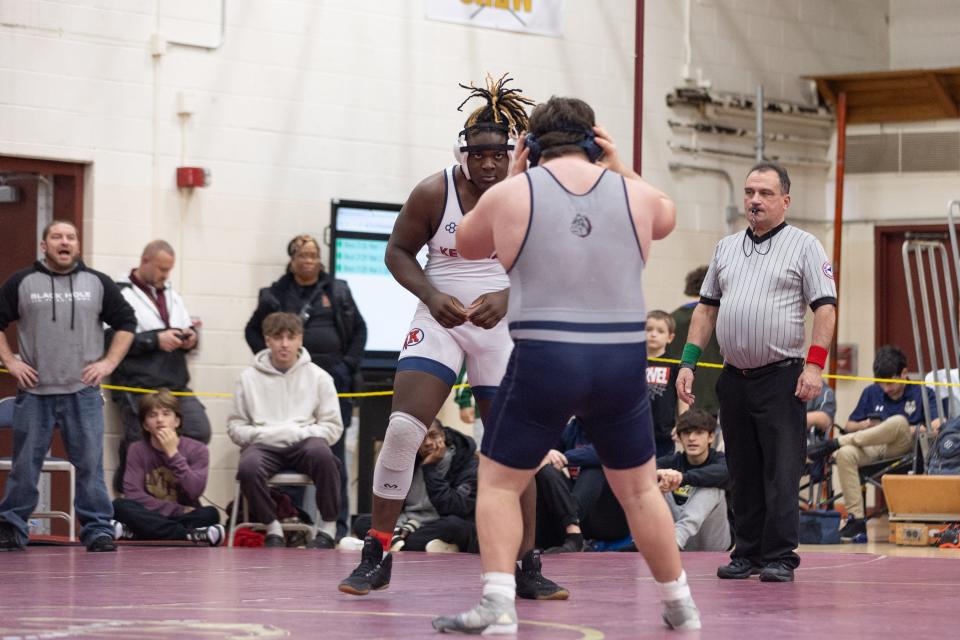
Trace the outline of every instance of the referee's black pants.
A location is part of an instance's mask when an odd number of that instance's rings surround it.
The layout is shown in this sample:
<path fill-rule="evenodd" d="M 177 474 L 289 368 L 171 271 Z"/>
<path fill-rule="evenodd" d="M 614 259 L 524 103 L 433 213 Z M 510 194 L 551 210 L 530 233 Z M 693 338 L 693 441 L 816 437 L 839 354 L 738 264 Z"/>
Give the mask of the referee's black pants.
<path fill-rule="evenodd" d="M 798 488 L 806 452 L 806 405 L 794 395 L 798 378 L 803 368 L 803 360 L 789 360 L 755 370 L 742 371 L 726 366 L 718 381 L 717 388 L 720 404 L 720 418 L 728 467 L 731 476 L 736 547 L 730 556 L 744 558 L 760 565 L 778 561 L 796 569 L 800 561 L 797 554 L 799 523 Z"/>

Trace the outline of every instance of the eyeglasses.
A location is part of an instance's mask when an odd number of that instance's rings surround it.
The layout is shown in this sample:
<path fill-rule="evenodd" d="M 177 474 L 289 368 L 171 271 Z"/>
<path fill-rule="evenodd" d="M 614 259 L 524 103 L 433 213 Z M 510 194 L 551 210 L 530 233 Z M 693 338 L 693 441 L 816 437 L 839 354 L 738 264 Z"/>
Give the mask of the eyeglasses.
<path fill-rule="evenodd" d="M 318 253 L 308 252 L 297 252 L 293 258 L 306 261 L 320 261 L 320 256 Z"/>

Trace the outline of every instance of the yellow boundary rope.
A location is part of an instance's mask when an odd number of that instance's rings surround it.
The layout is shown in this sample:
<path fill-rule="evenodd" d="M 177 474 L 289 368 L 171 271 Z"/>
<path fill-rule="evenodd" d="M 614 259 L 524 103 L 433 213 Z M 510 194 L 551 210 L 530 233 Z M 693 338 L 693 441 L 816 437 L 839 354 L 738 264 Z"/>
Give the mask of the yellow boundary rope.
<path fill-rule="evenodd" d="M 960 387 L 960 383 L 943 382 L 933 381 L 929 382 L 910 380 L 898 378 L 877 378 L 847 375 L 823 374 L 824 378 L 853 381 L 896 383 L 949 387 Z M 344 393 L 336 394 L 343 398 L 361 398 L 390 396 L 394 394 L 392 390 L 380 391 Z M 222 398 L 231 398 L 235 395 L 231 393 L 205 392 L 171 392 L 176 396 L 188 396 Z M 137 393 L 156 393 L 156 390 L 143 388 L 104 384 L 100 388 L 115 391 Z M 649 361 L 675 364 L 679 364 L 680 360 L 660 357 L 650 357 Z M 722 368 L 723 364 L 711 363 L 698 363 L 697 367 L 714 368 Z M 452 389 L 468 388 L 470 384 L 464 383 L 457 385 L 453 385 Z M 0 368 L 1 373 L 10 373 L 6 368 Z"/>

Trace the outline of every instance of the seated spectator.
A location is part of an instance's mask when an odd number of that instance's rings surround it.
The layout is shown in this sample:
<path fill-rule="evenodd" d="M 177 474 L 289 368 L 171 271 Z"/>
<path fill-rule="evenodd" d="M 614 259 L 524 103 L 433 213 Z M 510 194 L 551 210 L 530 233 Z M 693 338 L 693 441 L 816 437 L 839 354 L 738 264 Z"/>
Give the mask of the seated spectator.
<path fill-rule="evenodd" d="M 544 458 L 535 477 L 537 485 L 537 546 L 545 549 L 544 553 L 578 552 L 587 550 L 585 536 L 605 541 L 619 540 L 630 535 L 624 514 L 608 485 L 597 453 L 576 418 L 572 418 L 564 429 L 557 449 L 551 449 Z"/>
<path fill-rule="evenodd" d="M 479 552 L 475 521 L 478 460 L 476 454 L 476 445 L 472 438 L 444 425 L 435 419 L 418 451 L 416 464 L 410 489 L 404 502 L 403 510 L 398 520 L 391 546 L 391 550 L 455 552 L 459 551 L 474 553 Z M 353 524 L 354 533 L 361 541 L 370 527 L 370 516 L 357 517 Z"/>
<path fill-rule="evenodd" d="M 934 393 L 928 388 L 896 382 L 877 382 L 864 389 L 857 405 L 845 425 L 845 435 L 808 447 L 808 458 L 814 461 L 827 458 L 836 451 L 837 473 L 848 515 L 847 521 L 841 531 L 841 538 L 848 542 L 867 542 L 865 512 L 858 469 L 874 462 L 907 454 L 913 449 L 916 428 L 925 424 L 922 392 L 927 395 L 933 428 L 939 427 L 938 410 Z M 908 379 L 907 358 L 899 348 L 888 345 L 877 350 L 873 366 L 874 377 L 889 379 Z"/>
<path fill-rule="evenodd" d="M 253 519 L 266 525 L 265 547 L 283 547 L 285 542 L 267 480 L 278 472 L 291 470 L 311 476 L 316 486 L 316 503 L 321 519 L 317 534 L 310 546 L 317 548 L 333 548 L 340 505 L 340 463 L 329 447 L 342 436 L 343 426 L 337 394 L 332 377 L 312 361 L 303 346 L 303 324 L 300 316 L 276 311 L 264 318 L 262 330 L 267 348 L 255 354 L 253 365 L 242 372 L 236 387 L 233 410 L 227 425 L 228 435 L 241 449 L 237 478 Z"/>
<path fill-rule="evenodd" d="M 835 394 L 831 388 L 824 383 L 818 396 L 809 400 L 806 404 L 807 435 L 808 447 L 811 447 L 829 438 L 835 422 L 836 406 Z M 815 483 L 825 479 L 827 467 L 825 460 L 821 459 L 810 462 L 805 468 L 804 474 L 809 476 L 810 483 Z"/>
<path fill-rule="evenodd" d="M 198 334 L 182 298 L 167 282 L 175 263 L 174 248 L 165 240 L 154 240 L 145 246 L 138 266 L 116 282 L 123 296 L 135 312 L 137 324 L 133 344 L 110 378 L 114 385 L 152 389 L 166 388 L 172 391 L 189 391 L 189 375 L 186 356 L 198 346 Z M 119 444 L 119 460 L 113 483 L 115 492 L 123 493 L 124 470 L 129 444 L 141 439 L 143 432 L 138 414 L 139 393 L 114 391 L 111 395 L 118 404 L 124 432 Z M 203 404 L 194 396 L 182 396 L 179 402 L 182 419 L 179 434 L 206 443 L 210 441 L 211 427 Z M 108 331 L 108 340 L 114 333 Z"/>
<path fill-rule="evenodd" d="M 209 457 L 208 449 L 202 442 L 179 436 L 182 419 L 180 404 L 168 389 L 161 389 L 157 394 L 143 394 L 139 404 L 138 415 L 144 436 L 130 444 L 123 481 L 124 498 L 113 500 L 116 539 L 185 540 L 219 546 L 225 537 L 218 510 L 212 506 L 201 506 L 199 499 L 206 486 Z"/>
<path fill-rule="evenodd" d="M 809 400 L 806 405 L 807 419 L 807 426 L 810 430 L 814 429 L 822 436 L 828 436 L 834 424 L 836 409 L 836 401 L 834 391 L 824 383 L 818 396 Z"/>
<path fill-rule="evenodd" d="M 683 451 L 656 459 L 658 484 L 671 510 L 675 523 L 676 542 L 681 551 L 727 551 L 731 546 L 732 540 L 725 492 L 728 488 L 730 480 L 724 455 L 712 448 L 716 435 L 717 422 L 708 412 L 696 409 L 686 412 L 677 419 L 676 433 Z"/>
<path fill-rule="evenodd" d="M 677 447 L 672 434 L 678 415 L 686 411 L 688 406 L 678 399 L 676 388 L 676 377 L 679 370 L 679 364 L 673 363 L 653 362 L 648 360 L 646 371 L 647 384 L 651 415 L 653 421 L 657 458 L 674 453 Z M 674 339 L 676 326 L 674 318 L 663 310 L 652 310 L 646 316 L 646 345 L 648 358 L 664 358 L 667 348 Z"/>
<path fill-rule="evenodd" d="M 316 238 L 303 234 L 295 237 L 287 244 L 286 251 L 289 258 L 285 274 L 268 287 L 260 289 L 257 306 L 245 329 L 245 340 L 255 355 L 267 347 L 262 334 L 262 324 L 267 315 L 274 312 L 290 312 L 302 318 L 304 328 L 303 345 L 313 363 L 331 375 L 337 391 L 342 394 L 361 391 L 362 380 L 360 368 L 364 353 L 367 333 L 365 322 L 353 298 L 347 281 L 333 278 L 322 263 L 320 245 Z M 345 443 L 342 439 L 330 445 L 341 464 L 341 511 L 338 517 L 338 538 L 348 532 L 349 511 L 345 459 Z M 345 428 L 350 426 L 353 406 L 351 398 L 340 396 L 341 419 Z M 288 491 L 292 498 L 299 495 L 297 491 Z"/>

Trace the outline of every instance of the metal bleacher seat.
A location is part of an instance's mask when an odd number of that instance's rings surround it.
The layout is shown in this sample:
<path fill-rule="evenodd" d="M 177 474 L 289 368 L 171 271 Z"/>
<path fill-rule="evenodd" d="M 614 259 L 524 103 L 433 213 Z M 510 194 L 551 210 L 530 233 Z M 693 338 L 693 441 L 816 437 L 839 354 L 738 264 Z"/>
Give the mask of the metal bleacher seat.
<path fill-rule="evenodd" d="M 35 511 L 30 518 L 51 519 L 62 519 L 68 523 L 68 537 L 70 541 L 76 540 L 75 529 L 75 509 L 74 505 L 75 491 L 75 471 L 73 465 L 67 460 L 51 456 L 49 450 L 42 466 L 41 472 L 64 472 L 68 474 L 69 480 L 69 504 L 68 511 L 51 510 L 43 511 Z M 0 428 L 12 428 L 13 424 L 14 403 L 15 397 L 0 398 Z M 0 457 L 0 471 L 12 471 L 12 460 L 10 456 Z"/>

